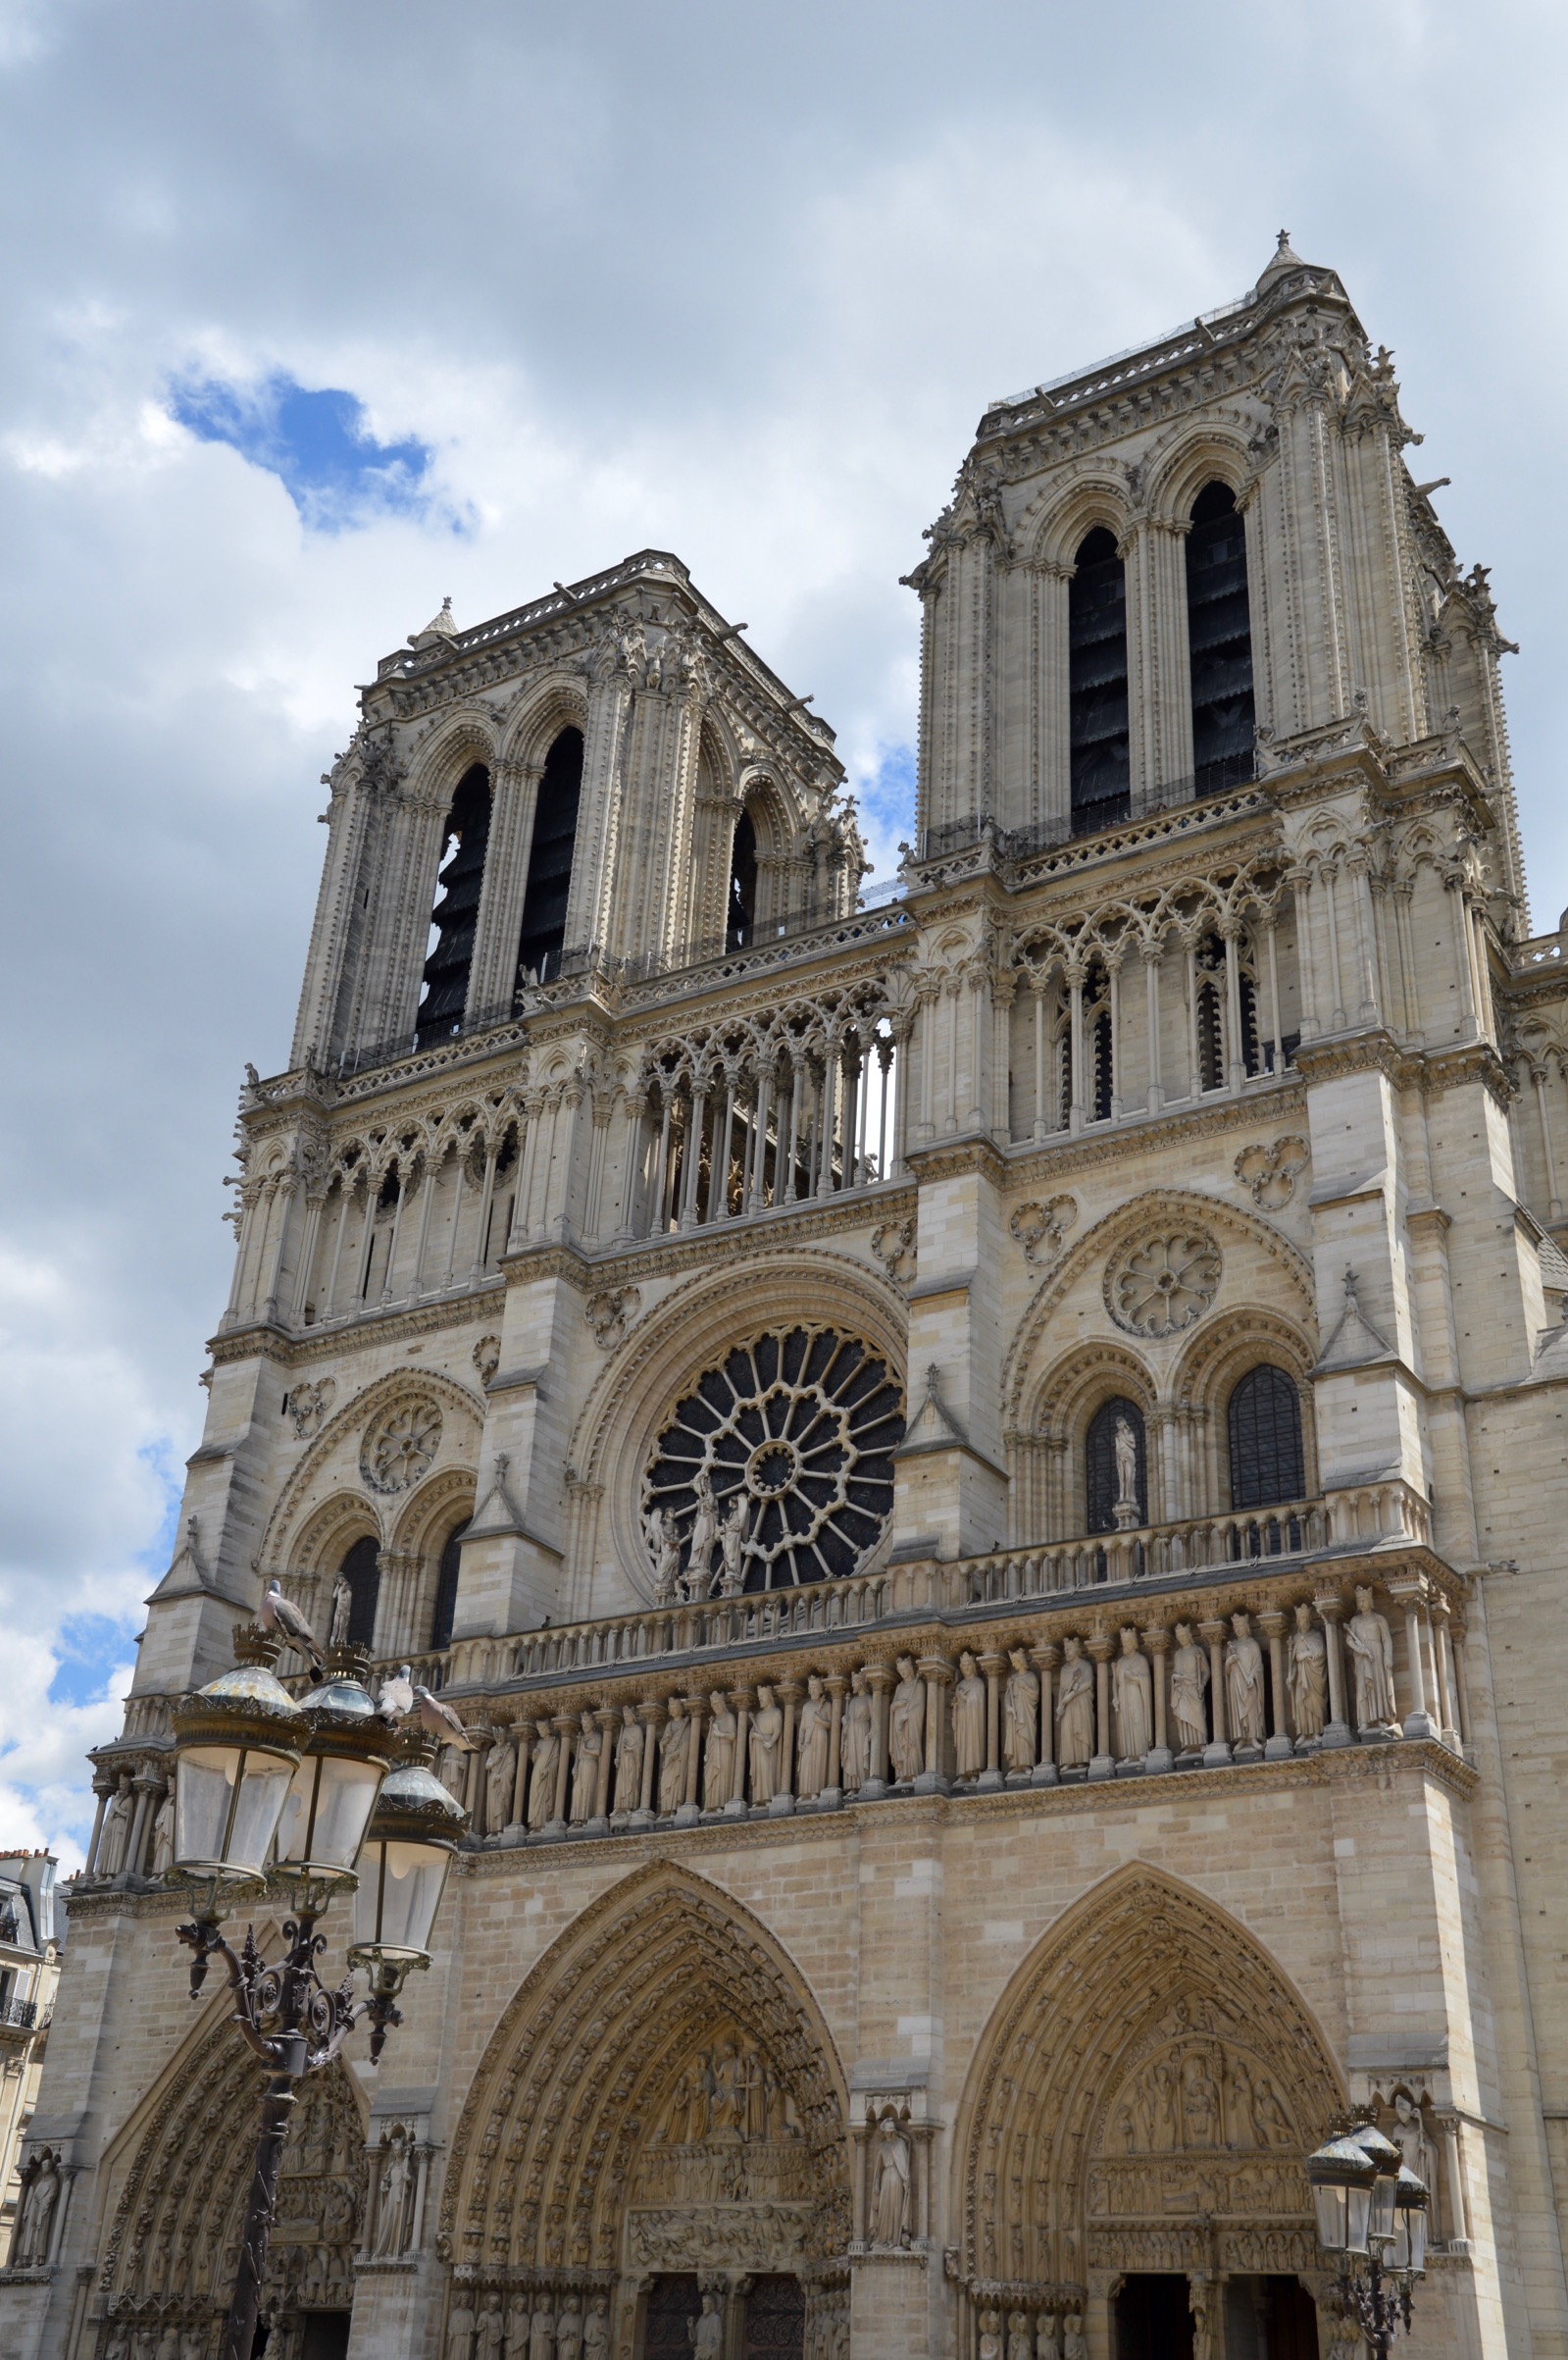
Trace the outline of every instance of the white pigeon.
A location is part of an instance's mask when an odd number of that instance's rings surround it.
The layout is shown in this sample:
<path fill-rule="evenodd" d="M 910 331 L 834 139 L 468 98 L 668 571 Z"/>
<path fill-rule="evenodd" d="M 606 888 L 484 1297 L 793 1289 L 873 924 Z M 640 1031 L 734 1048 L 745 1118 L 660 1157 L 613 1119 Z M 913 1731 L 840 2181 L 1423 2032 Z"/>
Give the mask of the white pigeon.
<path fill-rule="evenodd" d="M 261 1604 L 260 1619 L 264 1628 L 278 1633 L 298 1646 L 307 1654 L 315 1667 L 320 1670 L 323 1665 L 322 1649 L 308 1620 L 299 1608 L 283 1595 L 278 1578 L 273 1577 Z"/>
<path fill-rule="evenodd" d="M 413 1684 L 412 1694 L 418 1705 L 421 1724 L 428 1733 L 443 1742 L 455 1745 L 466 1751 L 477 1750 L 479 1741 L 472 1736 L 456 1714 L 422 1684 Z"/>
<path fill-rule="evenodd" d="M 378 1708 L 379 1715 L 393 1726 L 414 1710 L 415 1692 L 411 1682 L 411 1666 L 405 1663 L 395 1676 L 384 1679 L 381 1685 Z"/>

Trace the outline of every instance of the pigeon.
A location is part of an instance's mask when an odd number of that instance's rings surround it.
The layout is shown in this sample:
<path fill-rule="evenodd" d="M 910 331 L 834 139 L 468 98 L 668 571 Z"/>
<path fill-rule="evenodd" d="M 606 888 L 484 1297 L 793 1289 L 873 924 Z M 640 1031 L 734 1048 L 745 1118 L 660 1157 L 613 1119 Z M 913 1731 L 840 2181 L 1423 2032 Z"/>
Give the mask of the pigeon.
<path fill-rule="evenodd" d="M 415 1692 L 410 1679 L 411 1666 L 405 1663 L 395 1677 L 386 1678 L 382 1681 L 378 1707 L 379 1716 L 394 1727 L 415 1709 Z"/>
<path fill-rule="evenodd" d="M 273 1577 L 261 1605 L 260 1619 L 264 1628 L 280 1634 L 306 1652 L 318 1673 L 323 1666 L 323 1653 L 312 1627 L 300 1609 L 282 1594 L 279 1581 Z"/>
<path fill-rule="evenodd" d="M 456 1714 L 422 1684 L 413 1684 L 412 1694 L 418 1705 L 421 1724 L 428 1733 L 446 1743 L 455 1745 L 466 1751 L 477 1750 L 478 1742 L 470 1733 Z"/>

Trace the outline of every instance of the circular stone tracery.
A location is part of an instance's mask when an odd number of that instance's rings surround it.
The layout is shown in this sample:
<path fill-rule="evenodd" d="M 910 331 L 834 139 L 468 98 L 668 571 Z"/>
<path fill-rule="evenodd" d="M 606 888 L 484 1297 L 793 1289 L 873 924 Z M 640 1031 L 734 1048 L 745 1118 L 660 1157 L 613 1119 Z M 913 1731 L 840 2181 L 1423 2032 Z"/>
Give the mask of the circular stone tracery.
<path fill-rule="evenodd" d="M 828 1328 L 798 1326 L 766 1333 L 732 1351 L 679 1402 L 655 1446 L 644 1486 L 644 1511 L 661 1509 L 671 1515 L 681 1536 L 683 1571 L 687 1567 L 700 1477 L 708 1475 L 721 1522 L 732 1513 L 737 1492 L 746 1498 L 744 1587 L 752 1591 L 854 1573 L 885 1530 L 894 1496 L 891 1453 L 905 1432 L 901 1389 L 884 1362 L 863 1344 Z M 717 1587 L 723 1559 L 716 1543 L 709 1558 Z"/>
<path fill-rule="evenodd" d="M 441 1413 L 434 1402 L 422 1399 L 403 1406 L 370 1428 L 365 1438 L 361 1456 L 362 1471 L 369 1486 L 384 1494 L 394 1494 L 409 1488 L 430 1468 L 438 1450 L 442 1431 Z"/>
<path fill-rule="evenodd" d="M 1112 1266 L 1105 1281 L 1105 1300 L 1112 1316 L 1126 1331 L 1157 1339 L 1181 1331 L 1199 1318 L 1216 1297 L 1222 1273 L 1221 1256 L 1213 1238 L 1200 1230 L 1168 1234 L 1144 1242 Z"/>

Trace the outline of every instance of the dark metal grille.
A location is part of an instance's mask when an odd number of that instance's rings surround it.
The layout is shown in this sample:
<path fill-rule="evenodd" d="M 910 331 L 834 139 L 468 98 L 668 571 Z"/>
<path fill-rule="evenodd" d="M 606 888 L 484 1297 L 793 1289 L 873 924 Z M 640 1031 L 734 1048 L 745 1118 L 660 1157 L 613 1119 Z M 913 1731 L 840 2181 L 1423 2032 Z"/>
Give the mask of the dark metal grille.
<path fill-rule="evenodd" d="M 489 775 L 482 765 L 474 765 L 460 782 L 446 823 L 443 842 L 448 847 L 438 878 L 438 890 L 430 920 L 439 932 L 425 964 L 423 996 L 416 1015 L 418 1047 L 456 1033 L 461 1026 L 467 1000 L 490 818 Z"/>
<path fill-rule="evenodd" d="M 367 1535 L 355 1542 L 342 1561 L 341 1571 L 350 1586 L 351 1600 L 347 1636 L 349 1644 L 368 1648 L 373 1646 L 379 1580 L 378 1541 Z"/>
<path fill-rule="evenodd" d="M 444 1649 L 450 1642 L 455 1612 L 461 1554 L 461 1539 L 465 1526 L 458 1526 L 445 1544 L 439 1565 L 430 1643 L 431 1650 Z"/>
<path fill-rule="evenodd" d="M 1069 589 L 1069 703 L 1071 812 L 1074 833 L 1089 833 L 1125 818 L 1130 811 L 1130 753 L 1125 570 L 1110 533 L 1101 528 L 1088 535 L 1079 549 Z"/>
<path fill-rule="evenodd" d="M 1134 1402 L 1119 1396 L 1103 1404 L 1090 1420 L 1086 1440 L 1086 1475 L 1087 1529 L 1092 1534 L 1116 1529 L 1115 1510 L 1117 1495 L 1115 1442 L 1117 1419 L 1125 1417 L 1135 1433 L 1137 1448 L 1137 1488 L 1139 1523 L 1147 1524 L 1146 1452 L 1143 1413 Z"/>
<path fill-rule="evenodd" d="M 726 948 L 733 951 L 746 947 L 753 940 L 757 882 L 757 851 L 755 830 L 749 814 L 742 810 L 736 821 L 733 844 Z"/>
<path fill-rule="evenodd" d="M 1251 775 L 1254 746 L 1254 704 L 1244 524 L 1228 487 L 1212 482 L 1198 495 L 1186 544 L 1189 634 L 1192 709 L 1194 770 L 1210 791 Z"/>
<path fill-rule="evenodd" d="M 687 2324 L 700 2316 L 702 2307 L 699 2283 L 695 2275 L 666 2276 L 655 2278 L 647 2298 L 642 2344 L 642 2360 L 689 2360 L 692 2345 Z"/>
<path fill-rule="evenodd" d="M 1232 1508 L 1237 1511 L 1302 1498 L 1305 1488 L 1299 1397 L 1296 1386 L 1286 1371 L 1265 1362 L 1246 1373 L 1233 1389 L 1228 1406 L 1228 1419 Z"/>
<path fill-rule="evenodd" d="M 550 747 L 538 788 L 522 921 L 518 967 L 518 985 L 546 981 L 559 970 L 565 940 L 583 761 L 582 732 L 571 727 L 560 734 Z"/>
<path fill-rule="evenodd" d="M 804 2290 L 796 2277 L 770 2273 L 754 2279 L 745 2298 L 744 2360 L 800 2360 L 804 2352 L 805 2308 Z"/>

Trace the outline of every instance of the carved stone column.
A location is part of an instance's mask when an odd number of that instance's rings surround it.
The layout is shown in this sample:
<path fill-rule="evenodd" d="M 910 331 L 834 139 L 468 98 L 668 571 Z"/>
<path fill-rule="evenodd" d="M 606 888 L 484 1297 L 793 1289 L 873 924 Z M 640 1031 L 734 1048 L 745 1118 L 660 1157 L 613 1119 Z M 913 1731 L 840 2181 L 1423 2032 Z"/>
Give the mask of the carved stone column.
<path fill-rule="evenodd" d="M 844 1698 L 849 1688 L 849 1678 L 843 1672 L 826 1674 L 825 1683 L 831 1704 L 831 1721 L 826 1784 L 818 1800 L 819 1808 L 835 1808 L 841 1801 L 841 1734 Z"/>
<path fill-rule="evenodd" d="M 783 1705 L 784 1715 L 778 1787 L 769 1805 L 770 1816 L 789 1816 L 794 1808 L 794 1751 L 798 1707 L 804 1692 L 803 1683 L 796 1678 L 776 1682 L 776 1692 Z"/>
<path fill-rule="evenodd" d="M 914 1792 L 946 1793 L 949 1787 L 950 1739 L 945 1691 L 953 1682 L 953 1667 L 942 1658 L 934 1656 L 920 1659 L 917 1666 L 926 1689 L 925 1768 L 913 1781 Z"/>
<path fill-rule="evenodd" d="M 1391 1581 L 1388 1584 L 1390 1597 L 1404 1611 L 1406 1645 L 1405 1682 L 1408 1700 L 1400 1720 L 1406 1738 L 1432 1738 L 1438 1734 L 1427 1710 L 1421 1635 L 1421 1613 L 1425 1584 L 1419 1576 L 1413 1581 Z"/>
<path fill-rule="evenodd" d="M 1058 1642 L 1046 1641 L 1032 1647 L 1029 1652 L 1040 1678 L 1039 1760 L 1032 1775 L 1031 1784 L 1045 1786 L 1058 1784 L 1059 1779 L 1054 1758 L 1054 1673 L 1061 1660 L 1061 1650 Z"/>
<path fill-rule="evenodd" d="M 873 1719 L 870 1775 L 859 1791 L 859 1800 L 870 1800 L 885 1795 L 887 1788 L 888 1763 L 888 1701 L 895 1682 L 892 1668 L 886 1663 L 874 1661 L 865 1666 L 865 1677 L 873 1699 Z"/>
<path fill-rule="evenodd" d="M 1150 1659 L 1154 1720 L 1154 1745 L 1145 1760 L 1146 1773 L 1156 1774 L 1173 1769 L 1173 1756 L 1168 1740 L 1168 1681 L 1167 1661 L 1172 1645 L 1172 1633 L 1164 1625 L 1154 1625 L 1143 1629 L 1140 1634 L 1143 1646 Z"/>
<path fill-rule="evenodd" d="M 1266 1610 L 1256 1616 L 1268 1639 L 1271 1679 L 1271 1729 L 1264 1747 L 1265 1759 L 1283 1759 L 1292 1755 L 1294 1747 L 1286 1725 L 1286 1685 L 1284 1656 L 1284 1638 L 1286 1616 L 1282 1610 Z"/>
<path fill-rule="evenodd" d="M 1448 2252 L 1469 2252 L 1468 2220 L 1464 2184 L 1461 2122 L 1454 2112 L 1442 2112 L 1435 2119 L 1443 2138 L 1446 2204 L 1446 2240 Z"/>
<path fill-rule="evenodd" d="M 565 1835 L 567 1826 L 567 1810 L 574 1752 L 574 1741 L 580 1729 L 576 1714 L 565 1713 L 553 1716 L 551 1724 L 557 1733 L 560 1743 L 553 1813 L 545 1833 Z"/>
<path fill-rule="evenodd" d="M 1345 1712 L 1344 1685 L 1340 1624 L 1343 1612 L 1343 1602 L 1336 1590 L 1315 1593 L 1314 1604 L 1325 1630 L 1331 1717 L 1322 1733 L 1323 1747 L 1344 1747 L 1353 1743 Z"/>
<path fill-rule="evenodd" d="M 513 1794 L 509 1829 L 521 1831 L 525 1817 L 525 1801 L 534 1723 L 525 1719 L 516 1723 L 516 1746 Z"/>
<path fill-rule="evenodd" d="M 1110 1687 L 1110 1663 L 1116 1644 L 1103 1631 L 1096 1631 L 1087 1642 L 1087 1651 L 1095 1666 L 1096 1734 L 1095 1753 L 1088 1766 L 1087 1774 L 1090 1780 L 1111 1778 L 1115 1773 L 1115 1759 L 1111 1731 Z"/>
<path fill-rule="evenodd" d="M 601 1735 L 601 1742 L 594 1803 L 593 1823 L 595 1831 L 608 1832 L 610 1792 L 616 1738 L 621 1726 L 621 1717 L 618 1709 L 601 1707 L 594 1710 L 594 1719 Z"/>
<path fill-rule="evenodd" d="M 83 1879 L 92 1877 L 96 1872 L 96 1859 L 105 1812 L 110 1799 L 117 1790 L 118 1777 L 99 1771 L 93 1778 L 92 1787 L 96 1800 L 94 1822 L 86 1851 L 83 1872 Z"/>
<path fill-rule="evenodd" d="M 1223 1767 L 1232 1761 L 1231 1747 L 1227 1741 L 1227 1725 L 1223 1648 L 1229 1629 L 1223 1619 L 1214 1618 L 1199 1622 L 1199 1632 L 1208 1647 L 1210 1660 L 1210 1698 L 1212 1717 L 1212 1737 L 1203 1754 L 1204 1767 Z"/>
<path fill-rule="evenodd" d="M 1006 1666 L 1006 1657 L 992 1650 L 980 1657 L 980 1667 L 985 1675 L 986 1687 L 986 1757 L 985 1769 L 977 1782 L 977 1787 L 988 1789 L 1000 1787 L 1002 1783 L 999 1745 L 1000 1696 L 1001 1677 Z"/>

